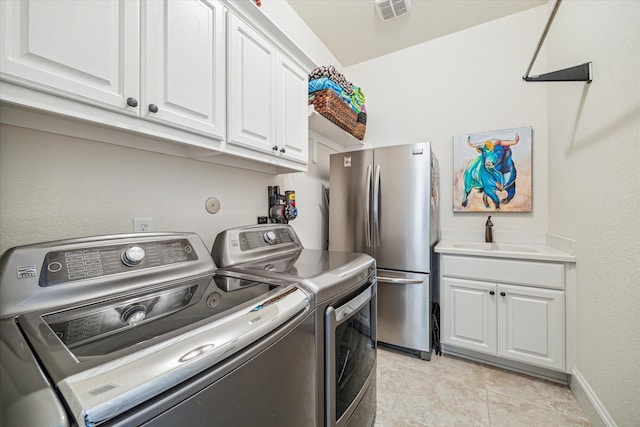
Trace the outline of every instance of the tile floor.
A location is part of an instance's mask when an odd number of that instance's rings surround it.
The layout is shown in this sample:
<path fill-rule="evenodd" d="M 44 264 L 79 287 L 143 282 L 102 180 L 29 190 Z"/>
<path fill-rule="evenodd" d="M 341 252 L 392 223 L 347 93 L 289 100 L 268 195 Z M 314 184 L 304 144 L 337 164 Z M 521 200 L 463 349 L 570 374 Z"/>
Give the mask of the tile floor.
<path fill-rule="evenodd" d="M 377 413 L 374 427 L 447 426 L 554 426 L 590 426 L 588 420 L 568 387 L 486 365 L 447 355 L 439 356 L 432 355 L 431 361 L 424 361 L 415 356 L 380 346 L 378 353 L 377 380 Z"/>

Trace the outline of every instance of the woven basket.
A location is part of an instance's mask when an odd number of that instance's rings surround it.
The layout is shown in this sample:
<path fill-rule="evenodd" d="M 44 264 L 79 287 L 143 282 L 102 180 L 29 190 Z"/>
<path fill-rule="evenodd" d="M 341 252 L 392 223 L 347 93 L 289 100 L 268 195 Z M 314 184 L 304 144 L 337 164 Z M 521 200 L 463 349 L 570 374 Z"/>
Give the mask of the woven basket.
<path fill-rule="evenodd" d="M 366 129 L 366 125 L 364 123 L 358 122 L 357 122 L 353 131 L 351 132 L 354 137 L 360 140 L 363 140 L 365 133 Z"/>
<path fill-rule="evenodd" d="M 352 133 L 353 136 L 360 140 L 364 139 L 364 135 L 366 130 L 367 114 L 364 112 L 360 112 L 357 116 L 357 122 Z"/>
<path fill-rule="evenodd" d="M 326 89 L 310 93 L 313 97 L 310 96 L 309 103 L 314 106 L 315 111 L 322 115 L 341 128 L 349 133 L 353 133 L 357 119 L 357 113 L 351 109 L 349 105 L 343 100 L 331 89 Z"/>

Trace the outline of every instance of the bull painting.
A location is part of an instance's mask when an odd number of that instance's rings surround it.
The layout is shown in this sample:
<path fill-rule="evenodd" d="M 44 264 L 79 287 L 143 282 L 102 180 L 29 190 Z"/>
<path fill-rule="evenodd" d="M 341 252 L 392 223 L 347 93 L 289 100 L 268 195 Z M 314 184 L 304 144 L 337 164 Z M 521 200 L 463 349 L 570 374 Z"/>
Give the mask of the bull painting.
<path fill-rule="evenodd" d="M 531 127 L 471 135 L 467 135 L 462 146 L 460 137 L 454 138 L 454 142 L 459 141 L 454 147 L 454 163 L 457 162 L 456 166 L 454 184 L 454 210 L 463 211 L 484 211 L 488 210 L 531 211 L 531 158 L 530 154 L 531 138 Z M 529 146 L 519 151 L 520 157 L 520 166 L 514 154 L 520 144 Z M 521 165 L 524 170 L 524 176 L 519 178 Z M 521 142 L 521 134 L 523 130 L 525 143 Z M 460 155 L 457 151 L 465 150 L 464 156 Z M 510 133 L 510 138 L 505 136 Z"/>

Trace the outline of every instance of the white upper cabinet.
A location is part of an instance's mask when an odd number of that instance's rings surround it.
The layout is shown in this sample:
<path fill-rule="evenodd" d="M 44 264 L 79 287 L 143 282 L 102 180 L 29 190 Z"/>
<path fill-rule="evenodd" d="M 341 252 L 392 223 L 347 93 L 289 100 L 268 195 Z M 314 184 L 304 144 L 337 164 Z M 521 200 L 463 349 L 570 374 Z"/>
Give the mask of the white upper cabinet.
<path fill-rule="evenodd" d="M 0 4 L 3 20 L 3 25 L 0 60 L 2 78 L 18 85 L 25 85 L 86 102 L 97 103 L 137 114 L 139 110 L 140 74 L 140 6 L 138 0 L 118 1 L 66 1 L 2 0 Z"/>
<path fill-rule="evenodd" d="M 230 13 L 228 21 L 228 105 L 229 123 L 228 142 L 258 151 L 306 164 L 308 151 L 307 73 L 296 63 L 281 53 L 259 33 L 236 16 Z"/>
<path fill-rule="evenodd" d="M 204 1 L 200 0 L 190 1 L 170 0 L 170 1 L 147 1 L 144 8 L 146 25 L 144 41 L 144 66 L 142 115 L 146 118 L 181 127 L 223 140 L 226 132 L 226 98 L 224 8 L 217 0 Z"/>
<path fill-rule="evenodd" d="M 229 115 L 229 142 L 268 152 L 272 151 L 277 152 L 276 139 L 276 60 L 277 50 L 252 28 L 235 15 L 230 13 L 228 23 L 229 45 L 228 59 L 229 91 L 228 95 Z"/>
<path fill-rule="evenodd" d="M 278 95 L 277 134 L 279 151 L 283 157 L 305 163 L 308 161 L 308 74 L 295 63 L 283 55 L 278 56 L 278 84 L 277 91 Z"/>
<path fill-rule="evenodd" d="M 30 0 L 0 0 L 0 98 L 4 107 L 25 106 L 40 114 L 53 113 L 52 119 L 32 124 L 36 129 L 59 132 L 62 128 L 68 135 L 92 138 L 93 133 L 79 126 L 55 124 L 55 118 L 68 117 L 101 126 L 101 141 L 184 157 L 277 173 L 306 170 L 308 149 L 307 74 L 297 61 L 303 61 L 309 68 L 311 60 L 272 22 L 253 3 L 224 0 L 99 0 L 94 1 Z M 3 123 L 25 126 L 26 112 L 3 116 Z M 135 141 L 111 133 L 115 129 L 148 137 Z"/>

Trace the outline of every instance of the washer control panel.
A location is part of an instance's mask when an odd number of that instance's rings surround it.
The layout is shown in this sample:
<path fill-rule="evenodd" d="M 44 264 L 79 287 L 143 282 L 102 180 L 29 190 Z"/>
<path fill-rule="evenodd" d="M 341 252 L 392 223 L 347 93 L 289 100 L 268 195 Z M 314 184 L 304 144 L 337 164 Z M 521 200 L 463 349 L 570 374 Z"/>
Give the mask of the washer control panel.
<path fill-rule="evenodd" d="M 243 251 L 269 246 L 273 246 L 285 243 L 292 243 L 293 240 L 287 228 L 275 228 L 265 231 L 255 231 L 241 232 L 239 235 L 240 250 Z"/>
<path fill-rule="evenodd" d="M 137 242 L 133 244 L 123 244 L 95 247 L 90 247 L 68 251 L 55 251 L 47 253 L 42 270 L 40 281 L 40 286 L 51 286 L 83 279 L 107 276 L 139 269 L 152 268 L 175 263 L 197 260 L 197 256 L 187 239 L 176 239 L 167 241 L 149 242 Z"/>
<path fill-rule="evenodd" d="M 125 249 L 121 252 L 121 257 L 123 264 L 128 265 L 126 266 L 132 267 L 138 265 L 145 259 L 146 253 L 144 249 L 139 246 L 132 246 Z"/>

